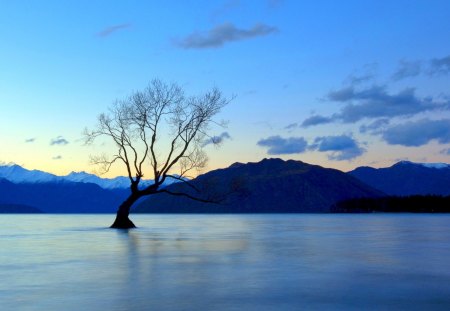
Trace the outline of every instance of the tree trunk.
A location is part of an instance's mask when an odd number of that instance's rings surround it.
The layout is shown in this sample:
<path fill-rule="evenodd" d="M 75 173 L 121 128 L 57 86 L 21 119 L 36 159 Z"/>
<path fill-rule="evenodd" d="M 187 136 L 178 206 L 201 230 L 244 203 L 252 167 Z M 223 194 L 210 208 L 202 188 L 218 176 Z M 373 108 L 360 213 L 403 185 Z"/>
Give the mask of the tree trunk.
<path fill-rule="evenodd" d="M 109 228 L 124 229 L 136 228 L 136 227 L 133 222 L 129 219 L 129 214 L 131 206 L 138 200 L 139 196 L 138 196 L 132 194 L 119 206 L 114 223 Z"/>

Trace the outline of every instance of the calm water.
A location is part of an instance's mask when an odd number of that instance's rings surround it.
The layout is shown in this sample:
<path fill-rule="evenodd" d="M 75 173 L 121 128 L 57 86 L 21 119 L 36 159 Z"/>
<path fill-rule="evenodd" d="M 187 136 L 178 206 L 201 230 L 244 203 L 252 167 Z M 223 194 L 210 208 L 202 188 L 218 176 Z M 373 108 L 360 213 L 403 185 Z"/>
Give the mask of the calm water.
<path fill-rule="evenodd" d="M 140 229 L 123 232 L 106 228 L 113 219 L 113 215 L 0 215 L 0 310 L 278 310 L 450 310 L 450 215 L 388 215 L 376 214 L 371 215 L 136 215 L 132 217 Z"/>

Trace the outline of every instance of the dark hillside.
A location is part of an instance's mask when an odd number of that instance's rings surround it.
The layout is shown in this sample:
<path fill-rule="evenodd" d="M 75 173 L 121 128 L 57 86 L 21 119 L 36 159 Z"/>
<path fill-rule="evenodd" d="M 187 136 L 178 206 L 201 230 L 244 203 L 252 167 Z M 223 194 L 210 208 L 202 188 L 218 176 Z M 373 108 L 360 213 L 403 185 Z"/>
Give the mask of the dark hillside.
<path fill-rule="evenodd" d="M 369 167 L 360 167 L 352 171 L 348 172 L 348 174 L 355 177 L 374 188 L 390 195 L 402 196 L 415 195 L 441 195 L 445 196 L 450 195 L 450 168 L 446 167 L 438 168 L 425 166 L 421 164 L 404 161 L 397 163 L 390 167 L 377 169 Z"/>
<path fill-rule="evenodd" d="M 349 198 L 370 197 L 375 197 L 383 195 L 380 191 L 375 190 L 356 179 L 338 170 L 325 168 L 293 160 L 284 161 L 280 159 L 265 159 L 257 163 L 236 163 L 225 169 L 214 170 L 198 177 L 190 182 L 198 189 L 198 193 L 190 187 L 182 183 L 172 185 L 166 188 L 174 192 L 186 192 L 194 196 L 198 196 L 216 201 L 220 200 L 221 204 L 209 204 L 196 201 L 183 197 L 160 194 L 150 197 L 137 206 L 135 211 L 142 213 L 257 213 L 324 212 L 329 212 L 332 204 Z"/>

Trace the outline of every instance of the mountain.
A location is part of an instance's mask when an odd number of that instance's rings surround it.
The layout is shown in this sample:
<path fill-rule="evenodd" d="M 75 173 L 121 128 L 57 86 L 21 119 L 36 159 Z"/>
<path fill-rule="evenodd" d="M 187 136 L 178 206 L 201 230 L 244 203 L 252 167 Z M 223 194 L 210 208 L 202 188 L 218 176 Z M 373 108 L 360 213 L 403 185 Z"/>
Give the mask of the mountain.
<path fill-rule="evenodd" d="M 430 168 L 435 168 L 439 169 L 450 168 L 450 164 L 444 163 L 415 163 L 407 161 L 401 161 L 407 164 L 408 163 L 410 163 L 424 166 Z"/>
<path fill-rule="evenodd" d="M 0 166 L 0 178 L 3 178 L 17 184 L 24 183 L 35 183 L 33 184 L 41 183 L 64 182 L 64 181 L 96 184 L 104 189 L 129 189 L 130 185 L 130 182 L 128 177 L 121 176 L 113 178 L 102 178 L 96 175 L 83 172 L 72 172 L 65 176 L 59 176 L 38 170 L 28 170 L 16 164 L 11 165 L 4 165 Z M 152 180 L 141 180 L 141 186 L 143 187 L 152 183 Z M 170 184 L 171 180 L 166 183 Z"/>
<path fill-rule="evenodd" d="M 71 181 L 73 182 L 92 183 L 96 184 L 105 189 L 129 189 L 130 185 L 130 181 L 128 177 L 120 176 L 113 178 L 102 178 L 96 175 L 83 172 L 72 172 L 67 175 L 62 177 L 63 180 Z M 143 187 L 150 185 L 154 180 L 141 180 L 140 186 Z"/>
<path fill-rule="evenodd" d="M 25 205 L 13 204 L 0 204 L 0 213 L 41 213 L 43 212 L 38 209 L 30 206 Z"/>
<path fill-rule="evenodd" d="M 83 172 L 73 172 L 65 176 L 59 176 L 37 170 L 28 170 L 18 165 L 0 165 L 0 212 L 33 212 L 33 208 L 46 213 L 112 213 L 116 211 L 118 206 L 123 202 L 130 192 L 129 186 L 130 182 L 127 177 L 103 178 Z M 141 180 L 141 187 L 151 184 L 153 180 Z M 164 185 L 179 181 L 170 178 Z"/>
<path fill-rule="evenodd" d="M 450 165 L 443 163 L 415 163 L 407 161 L 401 161 L 390 167 L 384 168 L 359 167 L 352 171 L 348 172 L 348 174 L 359 179 L 370 186 L 390 195 L 406 196 L 409 195 L 450 195 Z"/>
<path fill-rule="evenodd" d="M 220 204 L 211 204 L 195 201 L 185 197 L 166 194 L 160 194 L 154 195 L 144 200 L 135 208 L 135 212 L 146 213 L 188 213 L 192 212 L 247 213 L 282 212 L 328 212 L 333 204 L 339 201 L 352 198 L 377 197 L 384 195 L 379 191 L 375 190 L 349 175 L 337 170 L 292 160 L 284 161 L 280 159 L 265 159 L 257 163 L 236 163 L 227 168 L 211 171 L 190 181 L 192 187 L 185 183 L 181 183 L 170 185 L 166 189 L 173 192 L 181 192 L 215 201 L 220 201 Z"/>
<path fill-rule="evenodd" d="M 28 183 L 32 182 L 35 183 L 54 182 L 58 180 L 58 176 L 38 170 L 28 170 L 16 164 L 10 165 L 4 165 L 0 166 L 0 178 L 4 178 L 14 183 Z"/>
<path fill-rule="evenodd" d="M 120 189 L 107 190 L 93 183 L 79 183 L 64 181 L 40 183 L 13 183 L 5 179 L 0 179 L 0 204 L 5 205 L 22 205 L 31 206 L 47 213 L 114 213 L 121 202 L 125 199 L 128 194 L 128 190 Z"/>

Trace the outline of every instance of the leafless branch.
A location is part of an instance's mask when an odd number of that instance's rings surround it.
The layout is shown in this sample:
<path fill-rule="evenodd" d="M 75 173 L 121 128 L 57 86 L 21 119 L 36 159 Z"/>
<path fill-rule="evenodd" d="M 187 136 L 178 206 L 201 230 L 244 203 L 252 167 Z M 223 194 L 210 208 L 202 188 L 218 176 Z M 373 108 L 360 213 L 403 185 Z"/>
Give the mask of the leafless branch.
<path fill-rule="evenodd" d="M 188 180 L 180 176 L 170 175 L 166 175 L 166 178 L 169 178 L 177 180 L 185 184 L 193 189 L 197 192 L 201 192 L 197 187 Z"/>
<path fill-rule="evenodd" d="M 193 170 L 199 170 L 205 167 L 208 159 L 201 143 L 204 137 L 208 135 L 209 126 L 219 124 L 213 119 L 225 105 L 229 102 L 218 89 L 214 88 L 202 95 L 187 97 L 181 87 L 175 84 L 167 84 L 155 78 L 144 90 L 135 92 L 130 96 L 120 101 L 116 101 L 107 112 L 99 115 L 96 128 L 92 130 L 85 129 L 84 134 L 85 144 L 91 144 L 100 137 L 108 137 L 119 151 L 109 160 L 106 156 L 93 157 L 91 162 L 102 167 L 102 172 L 108 172 L 115 163 L 120 162 L 124 165 L 131 184 L 134 195 L 155 193 L 167 178 L 172 178 L 175 167 L 179 168 L 180 181 L 189 172 Z M 142 177 L 153 175 L 154 184 L 144 189 L 139 190 L 138 185 Z M 144 174 L 149 164 L 151 168 L 151 175 Z M 163 146 L 168 143 L 167 147 Z"/>
<path fill-rule="evenodd" d="M 156 193 L 165 193 L 176 196 L 181 196 L 186 197 L 193 200 L 205 203 L 219 204 L 223 201 L 221 200 L 214 200 L 199 198 L 183 192 L 177 193 L 179 192 L 173 192 L 169 190 L 165 189 L 161 189 L 161 190 L 156 191 Z"/>

